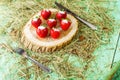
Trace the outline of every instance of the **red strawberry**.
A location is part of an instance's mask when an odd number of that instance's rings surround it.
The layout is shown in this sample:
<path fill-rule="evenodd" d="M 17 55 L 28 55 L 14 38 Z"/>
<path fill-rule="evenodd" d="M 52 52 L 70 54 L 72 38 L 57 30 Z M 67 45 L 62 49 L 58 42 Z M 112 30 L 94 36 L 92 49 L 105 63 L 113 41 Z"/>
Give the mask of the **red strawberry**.
<path fill-rule="evenodd" d="M 47 21 L 47 25 L 51 28 L 56 26 L 57 25 L 57 21 L 54 19 L 48 19 Z"/>
<path fill-rule="evenodd" d="M 67 20 L 62 20 L 60 23 L 60 25 L 63 31 L 64 29 L 64 31 L 68 30 L 71 24 L 71 22 Z"/>
<path fill-rule="evenodd" d="M 59 38 L 60 34 L 60 30 L 58 29 L 52 28 L 50 31 L 50 33 L 51 37 L 55 39 Z"/>
<path fill-rule="evenodd" d="M 67 17 L 67 13 L 64 11 L 60 11 L 56 14 L 56 18 L 61 21 L 62 19 Z"/>
<path fill-rule="evenodd" d="M 46 9 L 47 10 L 42 10 L 41 12 L 41 16 L 46 20 L 50 17 L 51 13 L 51 11 Z"/>
<path fill-rule="evenodd" d="M 38 28 L 38 25 L 39 27 L 42 22 L 40 18 L 35 17 L 35 19 L 34 17 L 31 21 L 32 26 L 35 26 L 33 27 Z"/>
<path fill-rule="evenodd" d="M 47 36 L 48 32 L 48 28 L 47 28 L 43 26 L 39 26 L 36 30 L 36 34 L 37 33 L 39 37 L 44 38 Z"/>

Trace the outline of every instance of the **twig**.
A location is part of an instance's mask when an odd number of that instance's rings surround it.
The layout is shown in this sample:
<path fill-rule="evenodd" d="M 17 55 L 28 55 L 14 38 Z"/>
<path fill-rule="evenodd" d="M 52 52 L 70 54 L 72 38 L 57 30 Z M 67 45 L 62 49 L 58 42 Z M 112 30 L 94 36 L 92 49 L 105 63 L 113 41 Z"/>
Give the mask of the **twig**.
<path fill-rule="evenodd" d="M 114 52 L 113 58 L 112 60 L 111 69 L 112 67 L 114 62 L 115 56 L 117 49 L 120 36 L 120 31 L 119 33 L 116 45 Z"/>

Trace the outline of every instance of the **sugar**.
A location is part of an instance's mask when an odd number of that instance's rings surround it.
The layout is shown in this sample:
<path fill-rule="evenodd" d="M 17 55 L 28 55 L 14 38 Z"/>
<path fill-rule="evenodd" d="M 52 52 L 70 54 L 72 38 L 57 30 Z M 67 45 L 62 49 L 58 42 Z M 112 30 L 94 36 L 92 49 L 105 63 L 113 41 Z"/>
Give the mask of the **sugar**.
<path fill-rule="evenodd" d="M 60 12 L 58 13 L 65 14 L 65 12 L 63 11 L 58 11 Z"/>
<path fill-rule="evenodd" d="M 40 26 L 37 28 L 42 30 L 46 28 L 43 26 Z"/>
<path fill-rule="evenodd" d="M 54 21 L 56 20 L 54 19 L 48 19 L 53 22 Z"/>
<path fill-rule="evenodd" d="M 63 21 L 61 22 L 68 23 L 68 21 L 66 20 L 61 20 Z"/>

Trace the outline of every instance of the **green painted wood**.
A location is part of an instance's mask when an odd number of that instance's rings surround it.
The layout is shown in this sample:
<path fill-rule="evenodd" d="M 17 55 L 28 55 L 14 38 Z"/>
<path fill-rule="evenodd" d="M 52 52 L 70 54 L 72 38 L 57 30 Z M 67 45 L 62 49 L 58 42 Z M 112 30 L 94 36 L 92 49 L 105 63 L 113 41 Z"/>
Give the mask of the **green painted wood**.
<path fill-rule="evenodd" d="M 118 46 L 119 46 L 115 57 L 114 69 L 111 69 L 110 67 L 112 60 L 114 50 L 118 35 L 118 34 L 120 30 L 120 26 L 118 25 L 120 20 L 120 16 L 119 15 L 120 11 L 119 7 L 120 3 L 120 1 L 119 1 L 116 3 L 114 5 L 112 1 L 109 5 L 102 5 L 101 3 L 101 6 L 109 7 L 113 8 L 114 6 L 115 10 L 110 13 L 109 14 L 113 15 L 116 21 L 116 25 L 115 25 L 113 34 L 111 34 L 111 36 L 109 44 L 101 44 L 101 46 L 95 50 L 93 54 L 94 54 L 96 58 L 95 60 L 91 62 L 91 65 L 89 69 L 85 72 L 86 80 L 102 80 L 107 79 L 109 75 L 115 71 L 117 71 L 114 76 L 113 79 L 114 80 L 120 80 L 120 75 L 119 77 L 120 71 L 120 67 L 118 67 L 120 59 L 120 52 L 119 50 L 120 46 L 120 42 Z M 18 64 L 16 61 L 15 63 L 16 59 L 18 62 L 22 59 L 21 58 L 19 55 L 13 54 L 10 53 L 9 55 L 5 53 L 9 53 L 6 51 L 8 50 L 0 49 L 0 80 L 14 80 L 12 79 L 16 78 L 16 80 L 26 80 L 23 78 L 19 78 L 16 74 L 17 71 L 18 73 L 18 69 L 14 70 L 14 66 L 15 67 L 19 69 L 19 68 L 23 68 L 23 66 Z M 0 30 L 2 29 L 1 27 L 3 27 L 9 22 L 10 18 L 10 17 L 5 11 L 7 11 L 11 13 L 12 15 L 12 11 L 8 6 L 0 4 L 0 11 L 4 11 L 3 12 L 0 12 Z M 82 59 L 80 59 L 76 56 L 73 55 L 69 57 L 69 62 L 74 64 L 71 64 L 79 68 L 80 67 L 84 66 L 86 63 L 83 62 Z M 8 42 L 10 38 L 4 34 L 2 35 L 0 35 L 0 40 L 1 44 L 3 41 L 4 43 Z M 52 74 L 47 74 L 50 76 L 51 80 L 57 80 L 60 76 L 56 73 L 50 73 Z M 80 80 L 80 79 L 73 77 L 74 78 L 64 79 L 67 80 Z M 17 44 L 14 42 L 9 42 L 13 44 L 13 48 L 15 46 L 16 48 Z M 31 75 L 31 80 L 35 80 L 34 77 L 36 75 Z M 33 65 L 28 61 L 26 61 L 29 67 L 30 66 Z M 42 79 L 39 77 L 38 77 L 38 80 Z M 66 58 L 69 55 L 65 55 Z M 7 18 L 4 17 L 8 16 L 7 17 Z M 86 10 L 88 10 L 87 8 Z M 52 66 L 51 67 L 52 69 Z"/>

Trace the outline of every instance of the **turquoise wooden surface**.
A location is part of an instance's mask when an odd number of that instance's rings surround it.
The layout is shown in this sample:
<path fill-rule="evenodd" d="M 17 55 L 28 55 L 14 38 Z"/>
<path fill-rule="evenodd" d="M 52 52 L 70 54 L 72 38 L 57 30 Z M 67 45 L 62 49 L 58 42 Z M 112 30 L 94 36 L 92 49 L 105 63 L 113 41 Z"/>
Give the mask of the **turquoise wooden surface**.
<path fill-rule="evenodd" d="M 110 67 L 112 60 L 114 50 L 118 35 L 118 34 L 120 30 L 120 23 L 119 25 L 120 17 L 120 9 L 119 4 L 120 6 L 120 1 L 119 1 L 115 3 L 112 2 L 112 0 L 110 4 L 103 5 L 101 4 L 102 6 L 107 7 L 113 8 L 115 9 L 108 14 L 113 15 L 116 21 L 116 24 L 115 25 L 113 34 L 111 34 L 110 42 L 106 45 L 102 44 L 100 47 L 95 50 L 93 54 L 94 54 L 96 58 L 94 62 L 93 60 L 91 63 L 91 66 L 85 74 L 86 74 L 85 77 L 86 75 L 86 80 L 104 80 L 107 75 L 108 75 L 110 71 L 111 73 L 111 69 Z M 15 76 L 17 71 L 19 70 L 12 70 L 13 66 L 18 68 L 21 66 L 17 66 L 15 61 L 16 59 L 18 60 L 22 58 L 18 55 L 4 54 L 9 52 L 5 51 L 7 50 L 0 49 L 0 80 L 10 80 L 15 79 L 13 78 L 18 76 Z M 1 27 L 3 27 L 9 22 L 10 18 L 10 16 L 4 11 L 8 11 L 7 10 L 12 14 L 12 10 L 8 9 L 10 8 L 5 5 L 1 5 L 0 3 L 0 10 L 4 12 L 0 12 L 0 25 L 0 29 L 2 29 Z M 79 61 L 81 60 L 77 57 L 73 55 L 74 56 L 70 56 L 69 60 L 74 66 L 81 67 L 85 64 L 87 63 L 82 63 L 82 59 L 81 62 L 78 62 L 79 59 Z M 4 35 L 0 35 L 0 41 L 2 44 L 2 42 L 6 43 L 10 38 L 7 36 L 3 34 Z M 115 57 L 115 61 L 114 66 L 120 59 L 120 52 L 119 50 L 120 46 L 120 42 L 119 44 L 119 48 L 118 46 L 117 52 Z M 51 80 L 55 80 L 58 79 L 59 75 L 55 74 L 57 73 L 51 73 L 53 74 L 49 74 L 51 78 Z M 12 42 L 13 46 L 15 47 L 18 45 L 14 42 Z M 31 76 L 31 80 L 35 77 L 34 76 L 34 75 Z M 76 80 L 76 78 L 72 78 L 72 80 Z M 28 62 L 29 66 L 32 64 Z M 119 80 L 119 75 L 118 78 L 115 78 Z M 25 79 L 21 79 L 19 80 L 23 80 Z M 7 18 L 4 17 L 8 16 L 7 17 Z M 64 55 L 67 56 L 67 55 L 68 54 Z M 40 79 L 39 77 L 38 80 Z M 13 57 L 14 55 L 14 59 Z M 17 77 L 16 79 L 18 79 Z"/>

